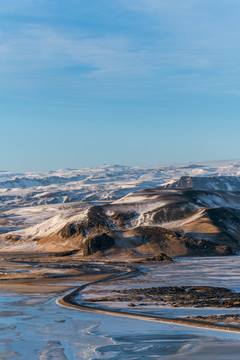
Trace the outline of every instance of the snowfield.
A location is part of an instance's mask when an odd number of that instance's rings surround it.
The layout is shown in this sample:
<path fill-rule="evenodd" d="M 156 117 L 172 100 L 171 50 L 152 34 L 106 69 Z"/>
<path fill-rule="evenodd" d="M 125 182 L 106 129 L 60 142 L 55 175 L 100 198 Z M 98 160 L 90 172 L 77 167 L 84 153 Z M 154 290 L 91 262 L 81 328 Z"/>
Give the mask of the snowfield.
<path fill-rule="evenodd" d="M 124 196 L 133 191 L 140 190 L 146 188 L 153 188 L 170 184 L 178 180 L 183 176 L 199 176 L 203 177 L 208 176 L 240 176 L 240 160 L 223 161 L 180 164 L 169 164 L 157 165 L 149 167 L 131 167 L 115 165 L 106 165 L 95 168 L 89 168 L 77 170 L 73 169 L 62 169 L 57 171 L 41 172 L 33 172 L 17 173 L 0 171 L 0 197 L 2 206 L 32 206 L 63 203 L 88 201 L 111 201 L 119 199 Z"/>

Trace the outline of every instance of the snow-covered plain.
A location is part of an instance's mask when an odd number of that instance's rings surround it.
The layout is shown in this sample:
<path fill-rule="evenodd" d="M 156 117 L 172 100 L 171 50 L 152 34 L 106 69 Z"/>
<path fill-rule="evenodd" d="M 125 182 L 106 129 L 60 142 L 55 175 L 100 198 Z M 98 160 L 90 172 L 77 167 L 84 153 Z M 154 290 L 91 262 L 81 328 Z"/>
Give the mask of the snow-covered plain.
<path fill-rule="evenodd" d="M 182 176 L 240 176 L 240 160 L 230 160 L 224 161 L 180 164 L 165 164 L 146 167 L 131 167 L 115 165 L 106 165 L 95 168 L 89 168 L 77 170 L 65 169 L 56 171 L 42 172 L 35 172 L 17 173 L 0 171 L 0 196 L 2 207 L 21 206 L 32 206 L 73 202 L 92 201 L 111 201 L 116 200 L 126 195 L 130 192 L 146 188 L 157 187 L 177 180 Z"/>

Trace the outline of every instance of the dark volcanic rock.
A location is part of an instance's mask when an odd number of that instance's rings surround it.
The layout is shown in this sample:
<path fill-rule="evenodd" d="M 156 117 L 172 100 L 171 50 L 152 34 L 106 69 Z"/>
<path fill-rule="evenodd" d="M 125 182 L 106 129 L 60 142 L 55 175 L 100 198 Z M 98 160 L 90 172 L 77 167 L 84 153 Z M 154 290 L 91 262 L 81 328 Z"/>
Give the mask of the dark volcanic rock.
<path fill-rule="evenodd" d="M 20 236 L 16 235 L 6 235 L 5 238 L 6 241 L 11 241 L 16 242 L 20 240 L 22 238 Z"/>
<path fill-rule="evenodd" d="M 209 217 L 212 221 L 215 224 L 220 228 L 225 231 L 229 231 L 229 229 L 234 228 L 240 229 L 240 210 L 236 209 L 229 208 L 223 207 L 219 207 L 217 208 L 207 209 L 206 211 Z"/>
<path fill-rule="evenodd" d="M 85 236 L 86 233 L 84 227 L 80 224 L 71 223 L 66 225 L 61 229 L 59 233 L 60 233 L 63 238 L 68 238 L 72 236 L 79 236 L 77 235 Z"/>
<path fill-rule="evenodd" d="M 110 235 L 109 237 L 106 233 L 102 233 L 104 234 L 94 236 L 87 239 L 83 246 L 83 254 L 84 256 L 88 256 L 93 254 L 97 252 L 97 251 L 101 251 L 106 250 L 110 248 L 114 245 L 114 240 Z"/>
<path fill-rule="evenodd" d="M 240 307 L 240 294 L 229 289 L 217 287 L 205 286 L 167 286 L 163 287 L 142 288 L 130 289 L 114 290 L 114 292 L 121 295 L 120 297 L 115 295 L 93 299 L 85 300 L 91 302 L 114 301 L 119 301 L 140 303 L 142 301 L 151 303 L 151 302 L 169 305 L 176 307 L 182 306 L 185 307 L 215 307 L 238 308 Z M 107 292 L 113 292 L 113 290 L 108 290 Z"/>
<path fill-rule="evenodd" d="M 109 217 L 105 214 L 104 209 L 103 207 L 99 206 L 93 206 L 88 209 L 87 219 L 84 223 L 84 224 L 87 229 L 94 229 L 99 231 L 100 230 L 104 231 L 105 230 L 109 230 Z"/>
<path fill-rule="evenodd" d="M 161 253 L 160 254 L 153 257 L 147 258 L 144 260 L 149 261 L 165 262 L 173 262 L 173 259 L 165 254 Z"/>
<path fill-rule="evenodd" d="M 147 242 L 152 245 L 158 245 L 159 251 L 167 254 L 171 256 L 178 256 L 176 255 L 171 255 L 174 251 L 174 249 L 181 249 L 185 248 L 185 255 L 190 256 L 204 256 L 233 255 L 234 253 L 231 247 L 225 245 L 221 245 L 215 242 L 207 240 L 202 239 L 194 238 L 186 234 L 182 234 L 177 232 L 160 227 L 154 226 L 141 226 L 134 229 L 134 234 L 141 237 Z"/>
<path fill-rule="evenodd" d="M 79 236 L 86 237 L 86 233 L 91 234 L 108 231 L 109 229 L 109 219 L 105 214 L 102 207 L 100 206 L 93 206 L 88 209 L 87 217 L 85 221 L 81 223 L 70 223 L 66 225 L 60 230 L 59 234 L 64 238 L 69 238 L 73 236 Z"/>
<path fill-rule="evenodd" d="M 153 223 L 158 224 L 162 224 L 170 222 L 184 219 L 192 215 L 196 212 L 196 206 L 190 203 L 190 204 L 186 202 L 179 202 L 181 201 L 172 204 L 168 204 L 154 211 L 152 218 Z"/>
<path fill-rule="evenodd" d="M 132 219 L 136 216 L 136 212 L 132 212 L 129 211 L 125 212 L 115 212 L 111 215 L 111 219 L 115 222 L 121 227 L 126 226 L 129 222 Z"/>
<path fill-rule="evenodd" d="M 186 247 L 188 248 L 189 254 L 190 255 L 198 254 L 201 255 L 205 256 L 216 255 L 224 255 L 226 256 L 235 254 L 231 247 L 230 247 L 226 245 L 220 245 L 214 242 L 206 240 L 201 239 L 197 239 L 191 238 L 189 237 L 186 242 Z"/>

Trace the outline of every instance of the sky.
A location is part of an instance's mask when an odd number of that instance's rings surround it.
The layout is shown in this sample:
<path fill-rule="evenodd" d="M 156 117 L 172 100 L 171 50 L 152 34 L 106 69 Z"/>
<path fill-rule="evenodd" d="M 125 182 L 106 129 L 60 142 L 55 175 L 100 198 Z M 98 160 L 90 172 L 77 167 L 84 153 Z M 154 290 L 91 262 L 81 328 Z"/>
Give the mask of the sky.
<path fill-rule="evenodd" d="M 0 170 L 12 171 L 55 170 L 61 168 L 74 168 L 93 167 L 105 164 L 140 165 L 232 159 L 240 158 L 240 39 L 240 0 L 49 0 L 1 0 L 0 13 Z"/>

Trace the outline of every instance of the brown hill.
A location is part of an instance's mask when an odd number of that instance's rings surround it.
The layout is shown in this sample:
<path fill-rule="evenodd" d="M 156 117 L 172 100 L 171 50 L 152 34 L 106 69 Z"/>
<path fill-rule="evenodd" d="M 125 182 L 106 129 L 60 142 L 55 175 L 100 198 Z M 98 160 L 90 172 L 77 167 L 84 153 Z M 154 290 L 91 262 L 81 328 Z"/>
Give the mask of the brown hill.
<path fill-rule="evenodd" d="M 240 193 L 230 193 L 223 191 L 184 189 L 151 189 L 133 193 L 110 204 L 89 207 L 87 211 L 81 216 L 81 220 L 66 220 L 64 225 L 56 231 L 56 227 L 51 233 L 51 226 L 46 236 L 35 238 L 28 237 L 28 243 L 34 242 L 37 247 L 38 251 L 63 251 L 78 250 L 82 256 L 129 256 L 133 258 L 145 256 L 155 256 L 162 253 L 172 257 L 177 256 L 199 256 L 228 255 L 240 250 Z M 13 244 L 25 242 L 24 236 L 12 239 Z M 8 236 L 8 242 L 12 238 Z"/>

